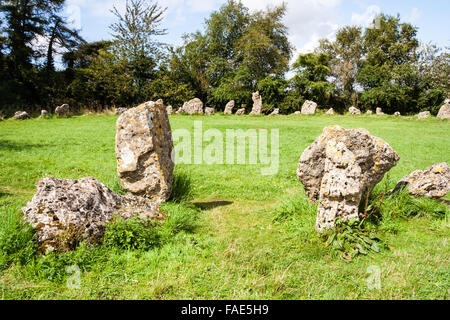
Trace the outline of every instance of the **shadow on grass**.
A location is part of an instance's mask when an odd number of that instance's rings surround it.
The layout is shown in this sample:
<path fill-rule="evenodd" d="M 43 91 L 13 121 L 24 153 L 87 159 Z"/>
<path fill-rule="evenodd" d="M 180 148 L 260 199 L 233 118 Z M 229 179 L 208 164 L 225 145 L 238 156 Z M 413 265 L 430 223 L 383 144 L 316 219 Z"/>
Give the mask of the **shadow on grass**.
<path fill-rule="evenodd" d="M 41 148 L 49 145 L 39 144 L 20 143 L 8 140 L 0 140 L 0 150 L 5 151 L 21 151 L 27 149 Z"/>
<path fill-rule="evenodd" d="M 230 201 L 220 200 L 210 200 L 212 201 L 204 202 L 199 202 L 193 203 L 196 207 L 202 210 L 211 210 L 215 208 L 220 207 L 227 206 L 232 204 L 234 203 Z"/>

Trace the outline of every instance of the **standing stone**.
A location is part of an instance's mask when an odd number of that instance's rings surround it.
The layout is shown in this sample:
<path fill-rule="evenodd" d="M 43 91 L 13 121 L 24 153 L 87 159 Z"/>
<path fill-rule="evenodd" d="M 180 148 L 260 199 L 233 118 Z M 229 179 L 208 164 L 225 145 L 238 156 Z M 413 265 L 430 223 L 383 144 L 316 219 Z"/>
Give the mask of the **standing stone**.
<path fill-rule="evenodd" d="M 181 114 L 179 113 L 183 112 L 183 107 L 180 107 L 176 112 L 176 114 Z"/>
<path fill-rule="evenodd" d="M 122 114 L 128 110 L 127 108 L 119 107 L 121 108 L 117 108 L 115 109 L 115 113 L 116 115 L 120 115 Z"/>
<path fill-rule="evenodd" d="M 373 114 L 373 111 L 371 110 L 367 110 L 366 114 L 371 115 Z"/>
<path fill-rule="evenodd" d="M 68 115 L 69 111 L 69 105 L 67 104 L 63 104 L 63 105 L 56 107 L 55 112 L 56 115 L 59 116 L 64 116 Z"/>
<path fill-rule="evenodd" d="M 237 110 L 236 115 L 244 115 L 245 113 L 245 108 L 240 108 L 242 109 Z"/>
<path fill-rule="evenodd" d="M 190 115 L 197 114 L 202 114 L 204 113 L 203 108 L 203 103 L 200 99 L 196 98 L 184 103 L 184 104 L 182 107 L 182 112 L 184 112 Z"/>
<path fill-rule="evenodd" d="M 46 117 L 47 117 L 49 113 L 48 112 L 47 110 L 41 110 L 41 114 L 40 117 L 43 117 L 41 118 Z"/>
<path fill-rule="evenodd" d="M 376 114 L 379 115 L 384 115 L 384 111 L 383 113 L 382 108 L 376 108 Z"/>
<path fill-rule="evenodd" d="M 167 114 L 170 115 L 173 113 L 173 107 L 171 106 L 167 106 L 166 109 Z"/>
<path fill-rule="evenodd" d="M 117 121 L 116 128 L 116 147 L 117 168 L 121 186 L 127 191 L 133 194 L 145 197 L 153 201 L 161 202 L 168 199 L 172 190 L 174 163 L 172 159 L 173 144 L 172 140 L 170 123 L 162 99 L 155 102 L 147 102 L 129 110 L 121 115 Z"/>
<path fill-rule="evenodd" d="M 235 106 L 235 102 L 236 101 L 232 100 L 228 102 L 225 107 L 224 114 L 231 114 L 233 113 L 233 109 Z"/>
<path fill-rule="evenodd" d="M 432 166 L 423 171 L 421 170 L 416 170 L 409 175 L 402 178 L 397 185 L 395 189 L 398 190 L 407 186 L 408 192 L 412 195 L 417 197 L 422 196 L 435 199 L 445 197 L 450 190 L 450 169 L 447 163 L 439 163 Z"/>
<path fill-rule="evenodd" d="M 426 112 L 422 112 L 418 114 L 418 119 L 420 120 L 428 118 L 430 115 L 431 117 L 431 115 L 430 111 L 424 111 Z"/>
<path fill-rule="evenodd" d="M 293 114 L 298 115 L 302 114 L 301 113 L 301 111 L 297 111 Z"/>
<path fill-rule="evenodd" d="M 260 96 L 259 91 L 252 93 L 253 106 L 252 110 L 250 113 L 250 115 L 257 115 L 261 114 L 262 104 L 262 97 Z"/>
<path fill-rule="evenodd" d="M 437 116 L 440 119 L 450 119 L 450 99 L 447 99 L 442 107 L 441 107 Z"/>
<path fill-rule="evenodd" d="M 349 108 L 349 110 L 350 114 L 355 115 L 360 115 L 361 113 L 361 111 L 357 108 L 353 106 Z"/>
<path fill-rule="evenodd" d="M 333 108 L 331 108 L 325 113 L 328 115 L 334 115 L 334 113 L 335 113 Z"/>
<path fill-rule="evenodd" d="M 333 228 L 338 217 L 347 220 L 354 218 L 359 219 L 358 208 L 363 194 L 370 192 L 375 185 L 382 180 L 384 174 L 397 164 L 399 156 L 386 142 L 379 138 L 372 136 L 366 129 L 345 129 L 339 126 L 332 126 L 324 129 L 323 133 L 305 150 L 300 159 L 297 174 L 298 178 L 303 184 L 309 198 L 313 201 L 319 201 L 318 213 L 316 227 L 319 230 Z"/>
<path fill-rule="evenodd" d="M 395 111 L 394 116 L 401 116 L 401 113 L 400 112 L 396 112 Z"/>
<path fill-rule="evenodd" d="M 161 217 L 159 211 L 159 205 L 146 199 L 118 195 L 114 193 L 104 185 L 92 177 L 75 180 L 48 178 L 41 179 L 36 183 L 37 191 L 32 200 L 22 210 L 26 219 L 37 231 L 37 239 L 40 244 L 42 251 L 54 251 L 71 245 L 83 239 L 94 244 L 102 239 L 107 223 L 116 215 L 128 219 L 136 215 L 142 218 L 154 218 Z"/>
<path fill-rule="evenodd" d="M 316 111 L 317 107 L 317 103 L 316 103 L 312 101 L 306 100 L 302 107 L 301 112 L 301 114 L 308 115 L 314 115 Z"/>
<path fill-rule="evenodd" d="M 278 108 L 274 109 L 274 111 L 269 115 L 279 115 L 279 108 Z"/>
<path fill-rule="evenodd" d="M 30 117 L 28 113 L 24 111 L 18 111 L 14 114 L 13 119 L 23 120 L 31 118 Z"/>
<path fill-rule="evenodd" d="M 214 112 L 214 108 L 210 108 L 209 107 L 205 108 L 205 114 L 208 115 L 212 115 Z"/>

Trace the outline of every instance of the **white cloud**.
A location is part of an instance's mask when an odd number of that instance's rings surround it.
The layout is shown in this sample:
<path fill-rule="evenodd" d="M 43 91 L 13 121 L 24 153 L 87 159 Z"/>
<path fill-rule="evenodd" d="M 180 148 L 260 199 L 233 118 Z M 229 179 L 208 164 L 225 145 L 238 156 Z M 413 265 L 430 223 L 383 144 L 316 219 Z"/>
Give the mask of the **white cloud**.
<path fill-rule="evenodd" d="M 243 0 L 243 3 L 252 10 L 261 10 L 269 6 L 279 5 L 284 1 L 287 5 L 287 13 L 284 21 L 289 29 L 289 39 L 293 45 L 297 48 L 294 55 L 293 59 L 297 58 L 298 54 L 312 52 L 317 46 L 320 39 L 333 37 L 338 27 L 337 16 L 335 11 L 340 4 L 341 0 L 261 0 Z"/>
<path fill-rule="evenodd" d="M 374 18 L 381 12 L 381 8 L 375 5 L 370 5 L 370 6 L 366 8 L 365 12 L 360 14 L 358 13 L 352 13 L 351 22 L 352 24 L 361 25 L 365 27 L 366 27 L 370 26 L 373 22 Z"/>

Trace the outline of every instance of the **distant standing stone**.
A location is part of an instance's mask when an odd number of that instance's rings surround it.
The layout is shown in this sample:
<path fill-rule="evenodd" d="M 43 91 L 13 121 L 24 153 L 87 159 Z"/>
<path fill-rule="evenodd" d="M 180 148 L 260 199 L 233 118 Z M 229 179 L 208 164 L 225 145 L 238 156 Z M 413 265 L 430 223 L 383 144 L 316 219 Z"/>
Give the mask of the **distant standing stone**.
<path fill-rule="evenodd" d="M 303 105 L 301 110 L 301 114 L 308 115 L 314 115 L 316 111 L 317 107 L 317 103 L 316 103 L 312 101 L 307 100 Z"/>
<path fill-rule="evenodd" d="M 371 115 L 373 114 L 373 111 L 371 110 L 367 110 L 366 114 Z"/>
<path fill-rule="evenodd" d="M 325 113 L 328 115 L 334 115 L 334 110 L 335 109 L 331 108 Z"/>
<path fill-rule="evenodd" d="M 440 119 L 450 119 L 450 99 L 447 99 L 442 107 L 441 107 L 437 116 Z"/>
<path fill-rule="evenodd" d="M 45 117 L 49 115 L 47 114 L 49 114 L 47 110 L 41 110 L 41 116 L 39 117 Z"/>
<path fill-rule="evenodd" d="M 424 111 L 426 112 L 422 112 L 418 114 L 418 119 L 420 120 L 425 119 L 431 116 L 431 115 L 430 111 Z"/>
<path fill-rule="evenodd" d="M 212 115 L 214 113 L 214 109 L 209 107 L 206 107 L 205 110 L 205 114 L 208 115 Z"/>
<path fill-rule="evenodd" d="M 279 115 L 279 108 L 275 108 L 277 109 L 274 109 L 272 113 L 269 115 Z"/>
<path fill-rule="evenodd" d="M 231 114 L 233 113 L 233 109 L 235 106 L 235 102 L 236 101 L 232 100 L 228 102 L 225 107 L 224 114 Z"/>
<path fill-rule="evenodd" d="M 237 110 L 236 115 L 241 115 L 245 114 L 245 108 L 240 108 L 242 109 Z"/>
<path fill-rule="evenodd" d="M 394 116 L 401 116 L 401 113 L 400 112 L 396 112 L 395 111 Z"/>
<path fill-rule="evenodd" d="M 184 112 L 190 115 L 197 114 L 202 114 L 204 113 L 203 108 L 203 103 L 200 99 L 196 98 L 193 99 L 187 102 L 185 102 L 181 109 L 181 112 Z"/>
<path fill-rule="evenodd" d="M 301 113 L 301 111 L 297 111 L 293 114 L 298 115 L 302 114 Z"/>
<path fill-rule="evenodd" d="M 170 123 L 162 99 L 155 102 L 147 102 L 135 108 L 131 108 L 121 115 L 117 121 L 116 128 L 116 144 L 115 148 L 117 161 L 117 169 L 121 185 L 124 189 L 132 194 L 145 197 L 153 201 L 162 202 L 168 199 L 172 190 L 174 163 L 172 159 L 173 145 Z"/>
<path fill-rule="evenodd" d="M 64 116 L 68 115 L 69 111 L 69 105 L 67 104 L 63 104 L 63 105 L 56 107 L 55 112 L 56 115 L 59 116 Z"/>
<path fill-rule="evenodd" d="M 23 120 L 31 118 L 30 117 L 28 113 L 24 111 L 18 111 L 14 114 L 13 119 Z"/>
<path fill-rule="evenodd" d="M 376 108 L 376 114 L 379 115 L 384 115 L 384 111 L 383 113 L 382 108 Z"/>
<path fill-rule="evenodd" d="M 166 109 L 167 114 L 170 115 L 173 113 L 173 107 L 171 106 L 167 106 Z"/>
<path fill-rule="evenodd" d="M 252 94 L 253 106 L 252 111 L 249 113 L 252 115 L 257 115 L 261 114 L 262 104 L 262 98 L 258 91 Z"/>
<path fill-rule="evenodd" d="M 361 111 L 357 108 L 353 106 L 349 108 L 349 110 L 350 114 L 355 115 L 360 115 L 361 113 Z"/>

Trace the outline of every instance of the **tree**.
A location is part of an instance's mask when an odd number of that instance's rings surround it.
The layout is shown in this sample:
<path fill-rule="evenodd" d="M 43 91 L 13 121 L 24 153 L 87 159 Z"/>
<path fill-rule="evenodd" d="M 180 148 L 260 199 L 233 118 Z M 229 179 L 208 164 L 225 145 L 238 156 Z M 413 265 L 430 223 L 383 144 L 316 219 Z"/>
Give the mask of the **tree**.
<path fill-rule="evenodd" d="M 333 93 L 333 86 L 327 79 L 331 73 L 331 70 L 329 66 L 329 56 L 324 53 L 310 53 L 308 54 L 299 55 L 297 60 L 293 65 L 296 74 L 291 81 L 295 91 L 301 96 L 306 99 L 312 100 L 316 102 L 321 106 L 327 105 Z"/>
<path fill-rule="evenodd" d="M 126 11 L 124 15 L 119 12 L 115 6 L 112 11 L 119 20 L 110 26 L 113 33 L 115 54 L 122 60 L 126 62 L 130 65 L 130 69 L 136 88 L 138 100 L 144 100 L 143 89 L 147 81 L 154 78 L 154 70 L 159 64 L 162 58 L 162 52 L 161 48 L 162 44 L 156 41 L 154 37 L 166 34 L 166 30 L 161 28 L 160 25 L 167 8 L 161 8 L 156 2 L 144 0 L 126 0 Z"/>

